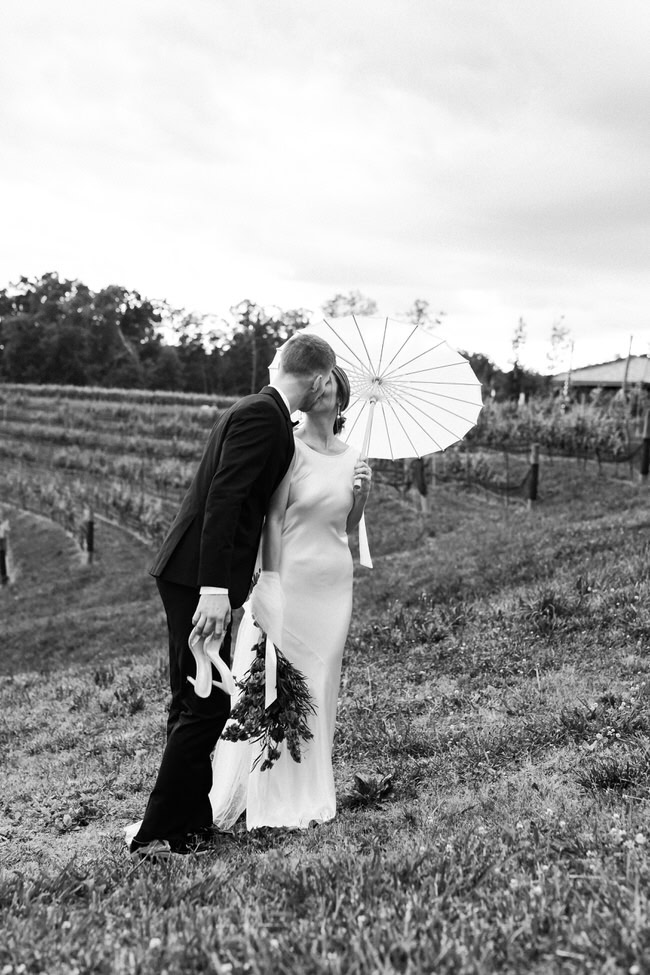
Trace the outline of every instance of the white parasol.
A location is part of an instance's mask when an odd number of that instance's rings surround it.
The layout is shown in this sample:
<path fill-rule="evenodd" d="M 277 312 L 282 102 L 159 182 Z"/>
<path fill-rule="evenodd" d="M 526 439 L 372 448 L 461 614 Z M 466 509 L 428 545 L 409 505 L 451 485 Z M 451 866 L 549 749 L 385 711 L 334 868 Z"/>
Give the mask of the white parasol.
<path fill-rule="evenodd" d="M 305 328 L 305 332 L 321 336 L 332 346 L 338 363 L 347 373 L 351 387 L 350 403 L 345 413 L 346 423 L 340 438 L 360 448 L 362 457 L 396 459 L 423 456 L 440 451 L 462 439 L 476 423 L 482 406 L 481 385 L 467 359 L 437 336 L 416 325 L 383 318 L 352 315 L 323 321 Z"/>
<path fill-rule="evenodd" d="M 475 424 L 482 407 L 481 385 L 467 359 L 440 338 L 411 323 L 403 323 L 387 318 L 350 315 L 307 326 L 303 331 L 323 337 L 334 350 L 337 363 L 343 367 L 350 381 L 351 398 L 345 413 L 346 423 L 340 435 L 343 441 L 357 447 L 362 458 L 389 459 L 414 458 L 441 451 L 462 439 Z M 372 567 L 363 517 L 359 527 L 361 563 Z M 269 368 L 272 382 L 279 364 L 280 348 Z"/>

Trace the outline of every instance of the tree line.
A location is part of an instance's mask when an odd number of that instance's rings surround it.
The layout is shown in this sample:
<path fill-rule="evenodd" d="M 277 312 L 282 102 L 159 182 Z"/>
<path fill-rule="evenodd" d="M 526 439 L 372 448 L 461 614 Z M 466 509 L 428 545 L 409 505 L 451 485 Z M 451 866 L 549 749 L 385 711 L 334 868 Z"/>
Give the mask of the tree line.
<path fill-rule="evenodd" d="M 239 396 L 258 389 L 268 380 L 267 367 L 278 347 L 313 319 L 306 309 L 283 310 L 265 308 L 247 299 L 230 309 L 230 321 L 174 308 L 165 301 L 151 300 L 134 291 L 114 284 L 95 292 L 79 280 L 62 279 L 55 271 L 32 279 L 25 277 L 0 291 L 0 382 L 154 389 Z M 501 371 L 485 354 L 465 352 L 481 382 L 499 400 L 542 391 L 545 378 L 521 368 L 516 355 L 510 372 Z M 356 291 L 335 295 L 321 308 L 324 316 L 377 313 L 375 302 Z M 432 314 L 427 302 L 417 298 L 404 317 L 434 331 L 441 318 Z"/>

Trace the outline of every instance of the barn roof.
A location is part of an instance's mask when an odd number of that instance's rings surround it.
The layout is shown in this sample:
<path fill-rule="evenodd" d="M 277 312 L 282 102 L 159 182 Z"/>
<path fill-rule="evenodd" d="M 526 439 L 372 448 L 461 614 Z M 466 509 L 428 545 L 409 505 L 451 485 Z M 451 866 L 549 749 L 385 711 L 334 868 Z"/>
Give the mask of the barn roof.
<path fill-rule="evenodd" d="M 585 386 L 622 387 L 626 372 L 627 356 L 604 363 L 573 369 L 570 374 L 570 383 L 574 386 Z M 650 359 L 645 356 L 631 356 L 629 360 L 629 366 L 627 370 L 627 385 L 643 384 L 650 385 Z M 563 372 L 552 377 L 553 384 L 560 385 L 565 383 L 567 378 L 567 372 Z"/>

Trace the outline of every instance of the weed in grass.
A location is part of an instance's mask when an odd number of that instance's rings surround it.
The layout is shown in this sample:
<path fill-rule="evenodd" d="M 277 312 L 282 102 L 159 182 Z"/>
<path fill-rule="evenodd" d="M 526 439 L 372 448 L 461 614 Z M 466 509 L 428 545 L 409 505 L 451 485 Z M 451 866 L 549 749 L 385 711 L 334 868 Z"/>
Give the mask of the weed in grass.
<path fill-rule="evenodd" d="M 459 727 L 454 725 L 438 737 L 439 749 L 455 761 L 458 782 L 480 779 L 485 776 L 493 776 L 506 770 L 513 771 L 543 756 L 548 756 L 551 749 L 561 744 L 562 737 L 553 718 L 549 716 L 537 716 L 533 719 L 529 718 L 496 723 L 483 728 L 472 722 Z"/>
<path fill-rule="evenodd" d="M 470 614 L 470 609 L 465 599 L 459 597 L 455 583 L 451 588 L 454 597 L 436 601 L 435 597 L 428 593 L 423 594 L 412 604 L 395 605 L 383 613 L 380 619 L 371 623 L 361 635 L 352 636 L 350 642 L 352 646 L 364 651 L 380 651 L 402 652 L 412 646 L 423 645 L 427 646 L 437 644 L 467 624 Z"/>
<path fill-rule="evenodd" d="M 104 810 L 97 800 L 95 795 L 77 794 L 69 797 L 49 796 L 43 803 L 44 820 L 45 824 L 61 833 L 77 831 L 102 818 L 104 814 Z"/>
<path fill-rule="evenodd" d="M 93 680 L 96 686 L 102 688 L 106 688 L 115 682 L 116 671 L 113 663 L 107 663 L 96 668 L 93 675 Z"/>
<path fill-rule="evenodd" d="M 53 731 L 45 730 L 31 738 L 26 745 L 27 755 L 34 756 L 45 754 L 55 754 L 61 752 L 72 752 L 78 748 L 82 732 L 82 728 L 58 728 Z"/>
<path fill-rule="evenodd" d="M 576 577 L 575 584 L 575 589 L 581 599 L 582 598 L 596 591 L 598 587 L 598 583 L 596 577 L 588 573 L 583 574 L 581 573 Z"/>
<path fill-rule="evenodd" d="M 343 801 L 343 805 L 349 809 L 364 807 L 381 803 L 393 789 L 393 776 L 390 774 L 378 776 L 363 776 L 359 774 L 354 774 L 354 788 L 351 792 Z"/>
<path fill-rule="evenodd" d="M 87 710 L 90 702 L 94 695 L 93 690 L 89 687 L 87 687 L 72 693 L 69 706 L 70 711 L 83 711 Z"/>
<path fill-rule="evenodd" d="M 113 690 L 112 695 L 107 699 L 99 697 L 99 705 L 102 710 L 114 716 L 127 715 L 134 715 L 143 710 L 146 704 L 140 683 L 133 675 L 128 674 L 125 680 Z"/>
<path fill-rule="evenodd" d="M 571 600 L 563 590 L 547 585 L 521 599 L 523 617 L 530 625 L 533 632 L 541 636 L 547 637 L 555 634 L 561 630 L 568 630 L 576 625 L 576 617 L 580 609 L 581 599 Z"/>
<path fill-rule="evenodd" d="M 645 698 L 640 700 L 633 696 L 627 697 L 608 692 L 592 703 L 583 703 L 572 708 L 563 709 L 559 716 L 560 723 L 573 740 L 593 745 L 615 744 L 619 740 L 650 735 L 650 702 Z"/>
<path fill-rule="evenodd" d="M 398 709 L 387 706 L 377 709 L 358 705 L 350 709 L 349 720 L 336 739 L 336 752 L 339 757 L 361 764 L 371 761 L 375 764 L 410 758 L 424 758 L 434 756 L 438 749 L 437 738 L 432 730 L 417 725 L 409 708 Z"/>
<path fill-rule="evenodd" d="M 630 792 L 637 794 L 640 789 L 646 795 L 650 784 L 650 755 L 646 750 L 637 754 L 628 752 L 608 754 L 594 759 L 578 770 L 576 774 L 576 781 L 584 790 L 594 792 Z"/>

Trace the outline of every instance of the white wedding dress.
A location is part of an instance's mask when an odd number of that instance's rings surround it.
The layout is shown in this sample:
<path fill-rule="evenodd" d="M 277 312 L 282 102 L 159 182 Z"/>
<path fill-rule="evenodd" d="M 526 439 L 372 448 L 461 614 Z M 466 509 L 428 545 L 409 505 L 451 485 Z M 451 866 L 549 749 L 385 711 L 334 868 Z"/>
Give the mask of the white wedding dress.
<path fill-rule="evenodd" d="M 260 749 L 249 742 L 218 741 L 213 758 L 213 787 L 210 795 L 215 825 L 227 830 L 245 810 L 247 829 L 265 826 L 295 828 L 307 828 L 311 822 L 322 823 L 336 816 L 336 800 L 331 757 L 343 650 L 349 626 L 352 604 L 352 560 L 346 533 L 346 520 L 353 503 L 353 471 L 359 452 L 349 445 L 341 454 L 321 454 L 296 438 L 296 454 L 282 534 L 280 577 L 286 601 L 281 651 L 306 676 L 317 712 L 308 719 L 314 738 L 302 746 L 303 760 L 296 764 L 282 745 L 280 757 L 270 770 L 260 771 L 261 761 L 253 768 Z M 260 633 L 246 608 L 239 630 L 231 668 L 236 679 L 240 679 L 249 668 Z"/>

